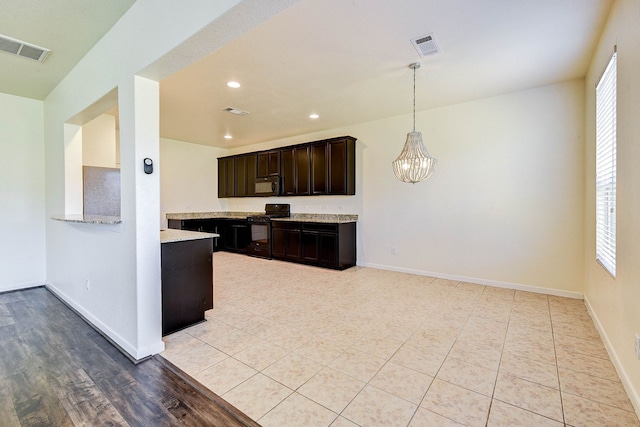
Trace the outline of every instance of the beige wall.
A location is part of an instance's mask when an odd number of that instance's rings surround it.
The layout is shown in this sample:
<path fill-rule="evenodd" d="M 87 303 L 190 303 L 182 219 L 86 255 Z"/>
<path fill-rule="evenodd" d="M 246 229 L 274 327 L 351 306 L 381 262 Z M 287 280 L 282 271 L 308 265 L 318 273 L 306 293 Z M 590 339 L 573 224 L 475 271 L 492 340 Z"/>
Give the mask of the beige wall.
<path fill-rule="evenodd" d="M 640 83 L 640 3 L 636 0 L 618 0 L 612 9 L 604 32 L 596 51 L 586 79 L 586 138 L 585 209 L 586 215 L 584 228 L 585 242 L 585 299 L 591 310 L 638 413 L 640 413 L 640 362 L 634 353 L 634 334 L 640 331 L 640 195 Z M 617 63 L 617 241 L 617 278 L 612 278 L 595 260 L 595 106 L 595 87 L 613 52 L 613 45 L 617 45 L 618 56 Z"/>

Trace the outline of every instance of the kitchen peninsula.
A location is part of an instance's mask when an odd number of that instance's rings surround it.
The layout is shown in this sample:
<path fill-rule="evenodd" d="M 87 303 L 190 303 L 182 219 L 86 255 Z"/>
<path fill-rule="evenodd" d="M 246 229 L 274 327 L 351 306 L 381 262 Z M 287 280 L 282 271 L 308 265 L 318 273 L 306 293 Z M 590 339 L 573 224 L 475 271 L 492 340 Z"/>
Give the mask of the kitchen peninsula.
<path fill-rule="evenodd" d="M 205 311 L 213 308 L 213 271 L 212 262 L 213 240 L 219 234 L 170 229 L 161 231 L 162 295 L 162 332 L 163 336 L 205 320 Z"/>
<path fill-rule="evenodd" d="M 214 251 L 223 250 L 257 256 L 250 249 L 252 241 L 265 240 L 269 247 L 269 256 L 263 257 L 341 270 L 354 266 L 356 262 L 356 224 L 359 216 L 351 214 L 326 214 L 296 213 L 281 217 L 270 218 L 267 228 L 251 219 L 265 216 L 265 212 L 224 212 L 166 213 L 169 229 L 176 229 L 216 233 L 222 237 L 214 240 Z"/>

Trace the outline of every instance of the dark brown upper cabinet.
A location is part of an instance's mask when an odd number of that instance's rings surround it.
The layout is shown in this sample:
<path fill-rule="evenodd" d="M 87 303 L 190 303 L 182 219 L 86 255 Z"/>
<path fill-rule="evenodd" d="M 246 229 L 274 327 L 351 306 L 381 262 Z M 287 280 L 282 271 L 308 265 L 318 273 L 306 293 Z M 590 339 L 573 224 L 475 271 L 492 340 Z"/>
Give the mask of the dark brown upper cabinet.
<path fill-rule="evenodd" d="M 355 195 L 355 139 L 351 137 L 342 137 L 328 140 L 311 143 L 311 194 L 316 195 Z"/>
<path fill-rule="evenodd" d="M 235 161 L 234 157 L 218 158 L 218 198 L 235 197 Z"/>
<path fill-rule="evenodd" d="M 256 177 L 281 176 L 281 195 L 286 196 L 319 195 L 355 195 L 355 137 L 345 136 L 266 151 L 249 153 L 229 157 L 219 158 L 219 167 L 218 198 L 255 196 L 254 185 Z M 229 159 L 233 160 L 229 165 Z"/>
<path fill-rule="evenodd" d="M 328 185 L 328 193 L 334 195 L 354 195 L 355 193 L 355 156 L 355 141 L 348 138 L 328 141 L 328 174 L 329 178 Z"/>
<path fill-rule="evenodd" d="M 255 196 L 255 182 L 257 170 L 256 167 L 256 163 L 257 157 L 255 153 L 251 153 L 235 156 L 235 196 L 238 197 Z"/>
<path fill-rule="evenodd" d="M 326 195 L 328 192 L 328 178 L 327 147 L 327 143 L 323 141 L 323 142 L 311 144 L 311 158 L 312 162 L 311 169 L 311 195 Z"/>
<path fill-rule="evenodd" d="M 282 195 L 310 195 L 310 147 L 306 145 L 288 148 L 282 149 L 281 154 L 281 167 Z"/>
<path fill-rule="evenodd" d="M 276 176 L 280 174 L 280 160 L 281 150 L 272 150 L 270 151 L 257 153 L 257 177 Z"/>

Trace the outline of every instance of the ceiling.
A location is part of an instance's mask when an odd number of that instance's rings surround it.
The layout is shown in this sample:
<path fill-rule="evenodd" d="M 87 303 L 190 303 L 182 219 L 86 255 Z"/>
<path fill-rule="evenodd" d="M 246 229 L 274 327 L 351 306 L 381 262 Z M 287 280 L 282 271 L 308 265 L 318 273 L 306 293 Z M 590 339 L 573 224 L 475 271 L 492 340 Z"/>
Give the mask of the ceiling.
<path fill-rule="evenodd" d="M 424 110 L 582 77 L 586 74 L 593 50 L 613 0 L 337 0 L 302 0 L 296 4 L 201 60 L 165 79 L 160 84 L 161 136 L 194 143 L 230 148 L 319 131 L 410 113 L 412 106 L 412 72 L 407 66 L 416 60 L 422 64 L 416 76 L 417 110 Z M 42 64 L 20 58 L 0 57 L 0 92 L 42 99 L 89 47 L 74 45 L 74 55 L 63 53 L 70 40 L 88 38 L 94 44 L 131 4 L 132 0 L 103 1 L 93 0 L 3 0 L 11 10 L 11 26 L 4 25 L 7 15 L 0 19 L 0 26 L 7 35 L 53 49 L 50 57 Z M 409 40 L 432 32 L 440 50 L 436 55 L 420 58 Z M 57 8 L 81 10 L 80 23 L 68 22 L 70 14 L 57 12 L 58 22 L 48 16 Z M 250 112 L 245 116 L 237 116 L 221 111 L 228 106 Z M 225 85 L 230 79 L 242 83 L 239 89 L 231 89 Z M 64 55 L 64 65 L 54 62 Z M 320 115 L 314 120 L 308 117 L 312 112 Z"/>
<path fill-rule="evenodd" d="M 78 62 L 120 18 L 136 0 L 1 0 L 0 34 L 52 50 L 43 63 L 0 52 L 0 92 L 29 98 L 44 99 Z"/>

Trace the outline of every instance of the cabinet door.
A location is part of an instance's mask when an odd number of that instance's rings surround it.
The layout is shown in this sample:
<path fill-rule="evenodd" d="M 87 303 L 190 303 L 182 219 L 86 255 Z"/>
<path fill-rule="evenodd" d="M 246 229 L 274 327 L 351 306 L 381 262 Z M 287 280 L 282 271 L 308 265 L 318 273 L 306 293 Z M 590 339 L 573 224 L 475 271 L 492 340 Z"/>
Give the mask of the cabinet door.
<path fill-rule="evenodd" d="M 248 196 L 255 196 L 255 184 L 257 171 L 256 167 L 257 157 L 255 153 L 245 155 L 245 161 L 246 183 L 247 187 L 246 194 Z"/>
<path fill-rule="evenodd" d="M 226 189 L 225 191 L 227 196 L 225 197 L 235 197 L 235 162 L 233 157 L 225 158 L 226 162 L 226 181 L 225 185 Z"/>
<path fill-rule="evenodd" d="M 222 239 L 224 234 L 223 229 L 224 220 L 220 219 L 215 219 L 211 218 L 202 220 L 203 224 L 200 231 L 217 234 L 222 237 L 213 238 L 213 251 L 215 252 L 223 249 Z"/>
<path fill-rule="evenodd" d="M 257 169 L 258 177 L 262 177 L 276 175 L 280 174 L 280 150 L 275 150 L 266 152 L 258 153 L 257 158 Z"/>
<path fill-rule="evenodd" d="M 303 260 L 306 262 L 314 263 L 318 262 L 319 246 L 319 233 L 310 231 L 303 231 L 302 236 L 303 256 Z"/>
<path fill-rule="evenodd" d="M 346 169 L 347 153 L 346 140 L 342 140 L 328 143 L 329 159 L 328 163 L 329 167 L 329 184 L 328 193 L 331 194 L 340 195 L 347 194 L 346 177 L 347 170 Z"/>
<path fill-rule="evenodd" d="M 303 251 L 303 260 L 308 263 L 335 268 L 338 266 L 339 245 L 338 228 L 337 224 L 331 224 L 303 223 L 302 239 Z"/>
<path fill-rule="evenodd" d="M 227 220 L 227 221 L 223 229 L 223 244 L 225 249 L 230 251 L 239 252 L 245 251 L 250 239 L 249 228 L 247 224 L 243 221 Z"/>
<path fill-rule="evenodd" d="M 338 256 L 338 235 L 330 233 L 319 233 L 318 236 L 319 243 L 318 246 L 318 257 L 317 262 L 322 265 L 333 267 L 337 266 Z"/>
<path fill-rule="evenodd" d="M 218 198 L 225 198 L 229 196 L 226 193 L 226 159 L 218 159 Z"/>
<path fill-rule="evenodd" d="M 285 258 L 292 261 L 300 261 L 302 257 L 301 250 L 301 232 L 298 228 L 298 230 L 287 230 L 286 235 Z"/>
<path fill-rule="evenodd" d="M 221 227 L 222 231 L 221 235 L 223 248 L 226 250 L 231 250 L 235 249 L 235 233 L 233 228 L 229 222 L 223 222 Z"/>
<path fill-rule="evenodd" d="M 281 174 L 283 189 L 283 195 L 310 195 L 310 147 L 306 146 L 283 149 L 281 152 Z"/>
<path fill-rule="evenodd" d="M 311 191 L 310 186 L 311 171 L 310 148 L 308 145 L 303 147 L 297 147 L 295 150 L 296 182 L 296 195 L 309 195 Z"/>
<path fill-rule="evenodd" d="M 301 224 L 296 222 L 277 222 L 272 224 L 271 242 L 272 246 L 272 257 L 293 261 L 299 261 L 302 259 L 301 232 Z"/>
<path fill-rule="evenodd" d="M 246 160 L 246 156 L 236 156 L 235 159 L 235 168 L 234 172 L 235 186 L 235 196 L 239 197 L 243 197 L 247 195 L 247 179 Z"/>
<path fill-rule="evenodd" d="M 235 193 L 235 163 L 233 157 L 218 158 L 218 197 L 221 198 L 234 197 Z"/>
<path fill-rule="evenodd" d="M 235 196 L 240 197 L 251 196 L 255 195 L 256 163 L 256 154 L 247 154 L 243 155 L 235 156 L 235 169 L 234 173 L 235 185 Z"/>
<path fill-rule="evenodd" d="M 326 194 L 328 186 L 328 174 L 327 151 L 327 145 L 325 141 L 321 143 L 313 144 L 311 146 L 311 194 Z"/>
<path fill-rule="evenodd" d="M 285 258 L 285 243 L 286 229 L 274 228 L 273 227 L 271 236 L 272 256 L 275 258 Z"/>
<path fill-rule="evenodd" d="M 296 195 L 296 180 L 295 149 L 286 149 L 281 151 L 281 171 L 282 191 L 282 195 Z"/>

